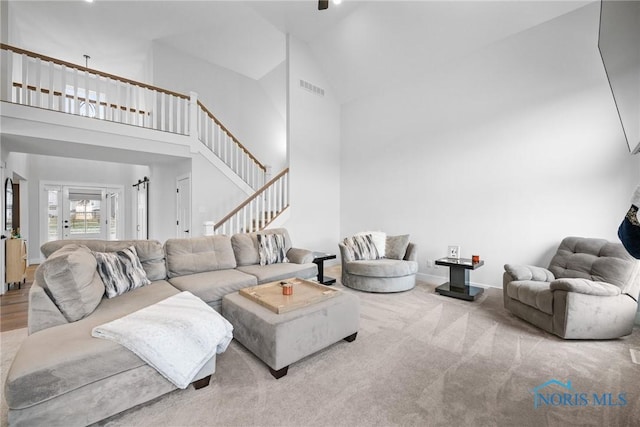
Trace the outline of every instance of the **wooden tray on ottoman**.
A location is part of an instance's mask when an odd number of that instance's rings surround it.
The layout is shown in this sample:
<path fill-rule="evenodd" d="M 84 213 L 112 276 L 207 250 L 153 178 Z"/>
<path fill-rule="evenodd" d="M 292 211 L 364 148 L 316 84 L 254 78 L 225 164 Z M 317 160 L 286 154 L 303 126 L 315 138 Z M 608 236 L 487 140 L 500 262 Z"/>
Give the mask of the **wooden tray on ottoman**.
<path fill-rule="evenodd" d="M 293 278 L 241 289 L 239 293 L 245 297 L 252 300 L 261 305 L 278 314 L 284 313 L 328 299 L 339 293 L 340 291 L 317 283 L 297 278 Z M 286 283 L 293 285 L 293 295 L 283 295 L 281 283 Z"/>

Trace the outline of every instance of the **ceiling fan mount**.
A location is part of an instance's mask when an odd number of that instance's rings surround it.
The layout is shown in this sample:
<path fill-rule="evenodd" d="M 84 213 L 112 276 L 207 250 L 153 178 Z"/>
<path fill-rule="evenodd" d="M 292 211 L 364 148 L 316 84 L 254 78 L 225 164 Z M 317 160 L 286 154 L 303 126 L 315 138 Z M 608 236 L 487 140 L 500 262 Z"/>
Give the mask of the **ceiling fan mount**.
<path fill-rule="evenodd" d="M 318 10 L 323 10 L 328 9 L 329 4 L 329 0 L 319 0 L 318 3 Z"/>

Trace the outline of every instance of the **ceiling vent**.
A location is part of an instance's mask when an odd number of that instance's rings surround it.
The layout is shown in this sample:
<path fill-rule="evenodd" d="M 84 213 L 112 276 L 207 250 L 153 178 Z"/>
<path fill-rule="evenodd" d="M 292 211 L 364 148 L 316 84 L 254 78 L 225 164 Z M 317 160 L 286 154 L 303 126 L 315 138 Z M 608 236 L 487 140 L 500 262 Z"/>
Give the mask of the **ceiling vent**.
<path fill-rule="evenodd" d="M 300 87 L 310 92 L 323 97 L 325 93 L 324 89 L 321 88 L 301 79 L 300 82 Z"/>

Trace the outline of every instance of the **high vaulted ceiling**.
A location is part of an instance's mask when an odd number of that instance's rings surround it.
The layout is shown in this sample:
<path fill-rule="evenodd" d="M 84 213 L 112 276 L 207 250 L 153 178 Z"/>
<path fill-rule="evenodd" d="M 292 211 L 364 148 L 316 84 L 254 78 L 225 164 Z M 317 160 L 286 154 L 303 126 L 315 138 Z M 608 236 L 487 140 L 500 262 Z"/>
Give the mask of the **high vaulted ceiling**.
<path fill-rule="evenodd" d="M 83 54 L 91 55 L 89 67 L 136 80 L 145 80 L 152 43 L 162 43 L 254 79 L 260 79 L 285 59 L 285 42 L 287 33 L 306 42 L 341 100 L 346 102 L 377 91 L 386 86 L 412 80 L 443 63 L 459 58 L 490 44 L 598 0 L 540 1 L 359 1 L 347 0 L 324 11 L 317 11 L 317 1 L 212 1 L 96 0 L 92 3 L 81 1 L 36 1 L 14 0 L 9 2 L 9 44 L 84 66 Z"/>

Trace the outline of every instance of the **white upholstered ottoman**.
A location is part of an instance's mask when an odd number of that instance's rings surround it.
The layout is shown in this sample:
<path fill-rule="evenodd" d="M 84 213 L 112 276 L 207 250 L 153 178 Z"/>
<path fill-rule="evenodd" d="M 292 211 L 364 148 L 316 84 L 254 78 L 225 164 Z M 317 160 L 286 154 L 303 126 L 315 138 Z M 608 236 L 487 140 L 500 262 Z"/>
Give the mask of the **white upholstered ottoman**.
<path fill-rule="evenodd" d="M 287 374 L 289 365 L 330 345 L 343 339 L 350 342 L 355 340 L 359 326 L 359 299 L 352 294 L 341 292 L 329 299 L 285 313 L 278 314 L 235 292 L 222 297 L 222 315 L 234 326 L 233 337 L 269 366 L 271 374 L 277 379 Z"/>

